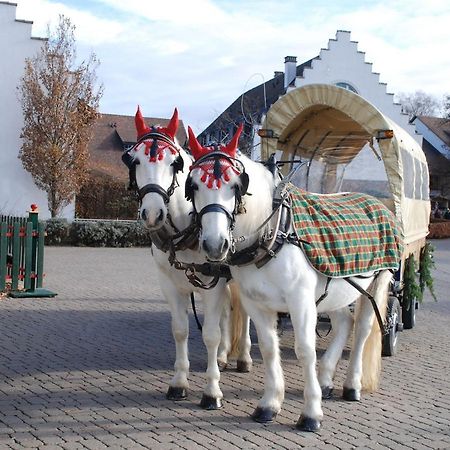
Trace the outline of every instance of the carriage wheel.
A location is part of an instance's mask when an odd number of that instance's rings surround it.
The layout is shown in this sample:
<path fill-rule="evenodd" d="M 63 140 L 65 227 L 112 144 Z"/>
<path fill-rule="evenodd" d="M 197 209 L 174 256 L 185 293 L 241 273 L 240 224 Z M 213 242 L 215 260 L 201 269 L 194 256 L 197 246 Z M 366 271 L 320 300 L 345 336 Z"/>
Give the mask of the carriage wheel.
<path fill-rule="evenodd" d="M 398 344 L 398 333 L 403 330 L 403 325 L 401 321 L 401 309 L 399 301 L 396 297 L 390 296 L 388 302 L 387 315 L 386 319 L 390 325 L 388 333 L 382 337 L 382 356 L 392 356 L 396 353 Z"/>
<path fill-rule="evenodd" d="M 416 298 L 408 299 L 403 296 L 402 307 L 402 318 L 403 324 L 405 329 L 411 329 L 415 326 L 416 318 L 416 311 L 418 303 Z"/>

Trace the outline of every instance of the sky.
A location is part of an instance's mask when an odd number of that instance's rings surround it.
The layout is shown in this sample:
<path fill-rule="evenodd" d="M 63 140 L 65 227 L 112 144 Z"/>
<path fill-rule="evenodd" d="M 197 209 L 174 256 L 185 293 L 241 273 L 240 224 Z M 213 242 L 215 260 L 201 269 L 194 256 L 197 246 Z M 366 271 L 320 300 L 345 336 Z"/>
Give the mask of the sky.
<path fill-rule="evenodd" d="M 352 40 L 358 42 L 358 50 L 365 52 L 366 62 L 373 63 L 373 71 L 380 73 L 380 81 L 387 83 L 387 91 L 396 94 L 401 92 L 410 93 L 421 90 L 442 100 L 443 94 L 450 94 L 450 0 L 363 0 L 313 1 L 291 0 L 13 0 L 18 4 L 15 18 L 34 21 L 32 36 L 45 37 L 47 26 L 56 27 L 60 13 L 69 17 L 76 28 L 75 34 L 79 61 L 86 59 L 94 52 L 101 62 L 96 74 L 105 87 L 99 110 L 104 113 L 134 115 L 138 103 L 146 117 L 171 117 L 174 107 L 178 107 L 181 119 L 198 134 L 245 91 L 272 78 L 275 71 L 284 71 L 284 56 L 297 56 L 298 64 L 317 56 L 322 48 L 327 48 L 328 40 L 335 38 L 337 29 L 350 31 Z"/>

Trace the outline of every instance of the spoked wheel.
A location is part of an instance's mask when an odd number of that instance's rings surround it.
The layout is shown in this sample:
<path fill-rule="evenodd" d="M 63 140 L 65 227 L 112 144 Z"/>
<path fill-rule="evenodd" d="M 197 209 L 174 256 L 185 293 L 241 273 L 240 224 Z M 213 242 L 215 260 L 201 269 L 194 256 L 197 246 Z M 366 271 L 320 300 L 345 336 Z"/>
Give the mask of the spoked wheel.
<path fill-rule="evenodd" d="M 396 353 L 398 344 L 398 333 L 403 330 L 403 324 L 401 320 L 401 309 L 400 304 L 397 297 L 389 297 L 388 304 L 386 321 L 387 320 L 389 324 L 389 332 L 382 337 L 382 356 L 392 356 Z"/>

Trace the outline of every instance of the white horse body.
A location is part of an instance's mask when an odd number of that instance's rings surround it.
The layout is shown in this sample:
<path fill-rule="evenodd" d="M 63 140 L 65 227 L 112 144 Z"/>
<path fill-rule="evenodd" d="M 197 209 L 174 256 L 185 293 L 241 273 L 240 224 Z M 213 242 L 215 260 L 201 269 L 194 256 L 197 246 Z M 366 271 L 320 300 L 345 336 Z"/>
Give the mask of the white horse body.
<path fill-rule="evenodd" d="M 194 292 L 199 293 L 204 301 L 204 319 L 202 334 L 208 355 L 207 370 L 207 381 L 201 404 L 206 409 L 220 409 L 223 395 L 219 386 L 220 375 L 218 362 L 223 369 L 226 365 L 231 348 L 230 319 L 231 293 L 225 279 L 221 278 L 215 287 L 209 290 L 196 288 L 188 280 L 184 271 L 176 269 L 169 261 L 169 253 L 152 246 L 152 252 L 158 272 L 158 278 L 162 292 L 170 307 L 172 324 L 172 331 L 176 347 L 175 373 L 169 385 L 167 399 L 178 400 L 185 398 L 188 387 L 189 362 L 188 355 L 188 337 L 189 327 L 188 312 L 190 304 L 190 294 Z M 149 184 L 158 188 L 141 193 L 141 202 L 140 211 L 141 217 L 149 230 L 154 232 L 164 230 L 169 238 L 190 225 L 192 218 L 192 205 L 184 197 L 184 186 L 187 170 L 193 159 L 177 144 L 174 138 L 178 122 L 177 112 L 174 113 L 172 131 L 169 135 L 176 150 L 172 152 L 167 149 L 160 151 L 162 157 L 150 160 L 146 143 L 153 141 L 151 133 L 147 142 L 145 135 L 152 132 L 167 134 L 167 129 L 146 128 L 139 110 L 136 116 L 137 131 L 145 137 L 130 151 L 130 168 L 134 164 L 136 187 L 138 191 Z M 237 358 L 242 371 L 248 371 L 251 366 L 249 329 L 249 319 L 243 321 L 242 336 L 239 343 L 240 353 Z M 204 263 L 205 259 L 200 254 L 197 249 L 192 250 L 188 248 L 176 252 L 176 257 L 179 261 L 193 263 Z M 176 173 L 174 163 L 177 157 L 182 159 L 185 169 Z M 170 192 L 165 201 L 165 195 Z"/>
<path fill-rule="evenodd" d="M 297 425 L 301 430 L 312 431 L 318 430 L 323 415 L 321 405 L 322 389 L 330 391 L 336 366 L 353 325 L 353 319 L 347 306 L 359 299 L 360 293 L 343 279 L 333 279 L 328 288 L 329 294 L 316 309 L 316 301 L 324 293 L 327 278 L 313 268 L 299 246 L 286 242 L 279 253 L 265 265 L 258 269 L 253 264 L 231 268 L 233 278 L 239 285 L 242 303 L 256 327 L 260 349 L 264 360 L 265 370 L 265 392 L 252 417 L 258 422 L 270 422 L 280 410 L 284 395 L 284 386 L 276 328 L 277 312 L 289 312 L 295 334 L 295 350 L 298 358 L 303 357 L 305 378 L 304 395 L 304 409 Z M 260 236 L 255 231 L 271 214 L 275 184 L 273 176 L 266 168 L 244 156 L 238 157 L 249 178 L 248 195 L 243 198 L 242 207 L 245 212 L 236 214 L 234 228 L 230 237 L 230 216 L 215 210 L 208 210 L 208 205 L 219 205 L 229 212 L 236 211 L 235 196 L 240 183 L 239 174 L 228 169 L 228 181 L 222 181 L 220 188 L 209 188 L 201 178 L 202 171 L 194 165 L 191 175 L 196 210 L 200 213 L 202 229 L 200 243 L 209 260 L 219 262 L 227 257 L 228 249 L 235 245 L 237 251 L 247 248 Z M 374 321 L 374 312 L 368 299 L 364 298 L 357 306 L 355 338 L 347 378 L 344 384 L 344 399 L 359 400 L 361 388 L 363 347 L 372 329 L 376 333 L 378 326 Z M 329 312 L 335 333 L 333 342 L 321 361 L 319 378 L 316 373 L 315 333 L 317 317 L 319 312 Z M 389 271 L 382 271 L 377 279 L 374 298 L 382 311 L 387 301 L 387 288 L 392 276 Z M 381 358 L 381 337 L 379 332 L 374 341 L 380 342 L 370 359 L 378 363 Z M 358 284 L 365 289 L 374 281 L 373 274 L 368 274 L 369 278 L 357 279 Z M 191 138 L 190 147 L 200 146 Z M 374 374 L 372 384 L 376 384 L 378 374 Z"/>

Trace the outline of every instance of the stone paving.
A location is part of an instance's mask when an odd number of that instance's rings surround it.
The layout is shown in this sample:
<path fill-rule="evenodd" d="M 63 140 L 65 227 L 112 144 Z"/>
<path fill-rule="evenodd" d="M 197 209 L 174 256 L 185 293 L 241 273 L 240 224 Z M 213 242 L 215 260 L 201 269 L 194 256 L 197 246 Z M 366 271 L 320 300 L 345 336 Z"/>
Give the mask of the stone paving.
<path fill-rule="evenodd" d="M 223 373 L 221 383 L 225 398 L 224 408 L 219 411 L 204 411 L 198 406 L 205 378 L 205 350 L 192 316 L 189 343 L 191 364 L 190 399 L 180 402 L 166 401 L 165 394 L 172 372 L 174 352 L 168 307 L 160 294 L 149 249 L 46 248 L 46 287 L 60 294 L 54 299 L 0 299 L 0 449 L 46 448 L 69 449 L 273 449 L 313 448 L 322 449 L 450 449 L 450 240 L 433 241 L 436 248 L 435 286 L 439 301 L 435 303 L 428 294 L 418 314 L 416 328 L 401 333 L 399 354 L 383 360 L 383 376 L 380 389 L 376 394 L 366 394 L 360 403 L 347 403 L 339 398 L 348 358 L 347 350 L 336 377 L 337 397 L 324 403 L 324 419 L 321 431 L 316 434 L 301 433 L 294 428 L 302 406 L 303 376 L 293 350 L 293 334 L 288 322 L 280 339 L 286 383 L 286 400 L 276 422 L 266 425 L 254 423 L 249 417 L 262 393 L 263 385 L 262 363 L 256 342 L 252 348 L 254 367 L 251 374 L 238 374 L 232 367 Z M 319 355 L 326 346 L 328 339 L 318 339 Z"/>

